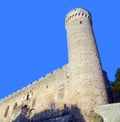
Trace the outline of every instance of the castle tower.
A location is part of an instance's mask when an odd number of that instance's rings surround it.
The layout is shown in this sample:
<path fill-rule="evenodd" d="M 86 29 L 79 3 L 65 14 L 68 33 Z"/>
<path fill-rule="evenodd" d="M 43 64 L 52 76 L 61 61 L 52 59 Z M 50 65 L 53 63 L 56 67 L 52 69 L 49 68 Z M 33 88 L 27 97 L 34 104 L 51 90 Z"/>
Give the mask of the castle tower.
<path fill-rule="evenodd" d="M 87 10 L 79 8 L 75 8 L 77 9 L 74 9 L 67 14 L 65 20 L 65 25 L 67 33 L 68 44 L 69 60 L 69 71 L 71 75 L 71 96 L 77 96 L 77 98 L 73 99 L 75 98 L 71 97 L 71 101 L 73 101 L 73 104 L 77 104 L 83 113 L 84 114 L 89 114 L 89 112 L 93 110 L 94 106 L 99 105 L 105 104 L 108 102 L 105 88 L 104 79 L 101 66 L 100 60 L 97 48 L 95 39 L 92 28 L 92 22 L 90 13 Z"/>

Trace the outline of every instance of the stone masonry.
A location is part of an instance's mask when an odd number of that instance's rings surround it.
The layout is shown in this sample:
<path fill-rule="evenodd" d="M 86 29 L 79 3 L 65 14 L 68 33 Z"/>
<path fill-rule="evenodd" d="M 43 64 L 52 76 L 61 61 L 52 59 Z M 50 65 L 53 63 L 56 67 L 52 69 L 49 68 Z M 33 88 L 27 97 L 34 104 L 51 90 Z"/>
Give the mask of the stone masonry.
<path fill-rule="evenodd" d="M 66 15 L 65 22 L 65 28 L 66 28 L 68 44 L 69 60 L 68 64 L 64 65 L 63 67 L 59 68 L 43 77 L 37 80 L 25 87 L 4 98 L 0 100 L 0 122 L 11 122 L 16 120 L 16 117 L 19 121 L 19 115 L 22 113 L 26 118 L 30 119 L 42 111 L 51 109 L 58 110 L 62 110 L 66 106 L 70 108 L 75 105 L 79 110 L 74 117 L 78 118 L 83 117 L 81 121 L 88 122 L 87 117 L 91 111 L 93 111 L 94 106 L 104 105 L 108 103 L 106 91 L 105 87 L 105 83 L 101 66 L 100 60 L 96 43 L 92 28 L 92 21 L 90 13 L 86 10 L 81 8 L 77 8 L 72 10 Z"/>

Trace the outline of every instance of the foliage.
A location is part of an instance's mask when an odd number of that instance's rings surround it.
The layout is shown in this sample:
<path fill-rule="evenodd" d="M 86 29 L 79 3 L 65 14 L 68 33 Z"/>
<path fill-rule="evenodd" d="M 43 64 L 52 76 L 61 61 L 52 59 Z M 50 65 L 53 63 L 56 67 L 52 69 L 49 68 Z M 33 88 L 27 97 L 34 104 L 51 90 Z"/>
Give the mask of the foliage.
<path fill-rule="evenodd" d="M 103 122 L 103 118 L 99 115 L 93 111 L 91 111 L 88 116 L 87 118 L 89 122 Z"/>
<path fill-rule="evenodd" d="M 115 75 L 115 79 L 114 82 L 111 83 L 113 92 L 118 95 L 118 101 L 120 101 L 120 68 L 118 68 Z"/>

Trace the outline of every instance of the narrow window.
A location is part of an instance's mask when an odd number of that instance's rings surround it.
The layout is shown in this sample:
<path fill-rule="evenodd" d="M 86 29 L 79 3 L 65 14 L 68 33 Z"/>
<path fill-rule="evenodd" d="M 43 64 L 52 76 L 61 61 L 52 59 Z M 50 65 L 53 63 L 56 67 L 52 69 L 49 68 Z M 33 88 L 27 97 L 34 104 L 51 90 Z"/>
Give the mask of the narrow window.
<path fill-rule="evenodd" d="M 80 24 L 82 24 L 82 21 L 80 21 Z"/>
<path fill-rule="evenodd" d="M 85 13 L 82 13 L 82 17 L 84 14 Z"/>
<path fill-rule="evenodd" d="M 13 109 L 14 111 L 17 107 L 17 103 L 15 103 L 13 107 Z"/>
<path fill-rule="evenodd" d="M 65 111 L 67 107 L 65 103 L 64 105 L 64 109 Z"/>
<path fill-rule="evenodd" d="M 80 16 L 80 13 L 77 15 Z"/>
<path fill-rule="evenodd" d="M 54 112 L 55 108 L 55 104 L 53 102 L 51 105 L 51 110 L 53 110 Z"/>
<path fill-rule="evenodd" d="M 29 95 L 28 93 L 26 100 L 29 100 Z"/>
<path fill-rule="evenodd" d="M 35 105 L 36 100 L 35 98 L 32 102 L 32 107 L 36 106 Z"/>
<path fill-rule="evenodd" d="M 7 106 L 4 116 L 5 117 L 7 117 L 9 109 L 9 106 Z"/>

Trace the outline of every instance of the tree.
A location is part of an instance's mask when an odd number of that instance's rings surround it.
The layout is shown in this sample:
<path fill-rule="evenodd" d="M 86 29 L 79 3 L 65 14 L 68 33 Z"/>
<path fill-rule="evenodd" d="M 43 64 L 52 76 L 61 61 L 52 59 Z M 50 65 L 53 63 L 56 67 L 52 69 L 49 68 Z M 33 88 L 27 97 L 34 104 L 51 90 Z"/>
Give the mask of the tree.
<path fill-rule="evenodd" d="M 118 100 L 120 103 L 120 68 L 118 68 L 115 75 L 115 78 L 114 82 L 111 83 L 113 92 L 117 95 L 118 95 Z"/>

